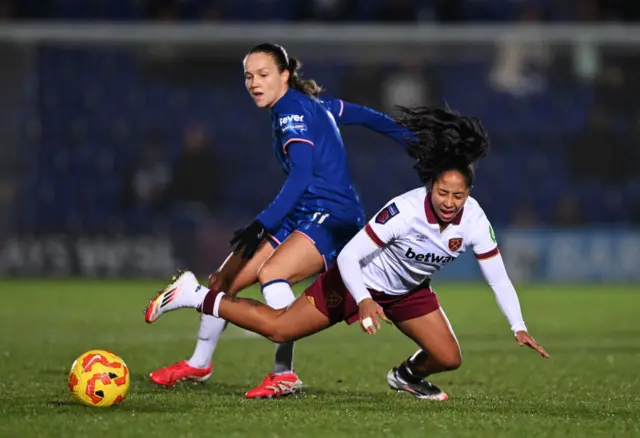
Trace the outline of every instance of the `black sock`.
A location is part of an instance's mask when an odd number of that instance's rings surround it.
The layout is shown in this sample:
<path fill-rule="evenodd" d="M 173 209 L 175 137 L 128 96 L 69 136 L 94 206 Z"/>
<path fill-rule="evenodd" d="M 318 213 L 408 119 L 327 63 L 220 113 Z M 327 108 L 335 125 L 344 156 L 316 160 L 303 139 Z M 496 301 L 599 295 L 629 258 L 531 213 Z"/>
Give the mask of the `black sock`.
<path fill-rule="evenodd" d="M 293 372 L 293 364 L 294 342 L 288 342 L 286 343 L 276 343 L 275 354 L 275 360 L 273 369 L 273 373 Z"/>
<path fill-rule="evenodd" d="M 419 376 L 411 370 L 411 365 L 409 360 L 405 360 L 398 368 L 398 373 L 400 377 L 404 380 L 409 383 L 416 384 L 422 382 L 422 377 Z"/>

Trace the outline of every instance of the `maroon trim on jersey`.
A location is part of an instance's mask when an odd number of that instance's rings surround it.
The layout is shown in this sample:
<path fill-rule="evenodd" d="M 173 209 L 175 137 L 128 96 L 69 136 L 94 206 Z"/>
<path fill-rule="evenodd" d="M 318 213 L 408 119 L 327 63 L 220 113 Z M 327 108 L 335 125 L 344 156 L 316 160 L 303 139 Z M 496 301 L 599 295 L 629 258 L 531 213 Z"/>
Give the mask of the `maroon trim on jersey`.
<path fill-rule="evenodd" d="M 431 193 L 427 192 L 425 199 L 424 204 L 425 213 L 427 218 L 427 222 L 430 224 L 438 224 L 438 219 L 431 202 Z M 463 216 L 464 206 L 456 216 L 452 219 L 450 223 L 457 225 L 461 224 L 462 214 Z"/>
<path fill-rule="evenodd" d="M 475 254 L 476 259 L 481 260 L 483 260 L 491 258 L 499 254 L 499 248 L 497 247 L 492 250 L 482 254 Z"/>
<path fill-rule="evenodd" d="M 369 224 L 367 224 L 364 229 L 367 234 L 370 238 L 378 247 L 382 247 L 384 246 L 384 242 L 379 238 L 373 229 Z"/>

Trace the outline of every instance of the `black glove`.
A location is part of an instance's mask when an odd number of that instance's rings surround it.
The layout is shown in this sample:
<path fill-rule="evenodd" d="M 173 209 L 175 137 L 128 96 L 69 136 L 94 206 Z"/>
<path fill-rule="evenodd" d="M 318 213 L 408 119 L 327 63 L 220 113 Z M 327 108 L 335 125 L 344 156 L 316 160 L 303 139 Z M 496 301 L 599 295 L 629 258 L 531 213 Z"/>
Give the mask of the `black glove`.
<path fill-rule="evenodd" d="M 246 259 L 251 259 L 255 253 L 263 239 L 266 237 L 266 230 L 263 224 L 256 220 L 247 226 L 234 232 L 234 236 L 230 241 L 230 245 L 234 247 L 233 252 L 237 255 L 242 249 L 242 257 Z"/>

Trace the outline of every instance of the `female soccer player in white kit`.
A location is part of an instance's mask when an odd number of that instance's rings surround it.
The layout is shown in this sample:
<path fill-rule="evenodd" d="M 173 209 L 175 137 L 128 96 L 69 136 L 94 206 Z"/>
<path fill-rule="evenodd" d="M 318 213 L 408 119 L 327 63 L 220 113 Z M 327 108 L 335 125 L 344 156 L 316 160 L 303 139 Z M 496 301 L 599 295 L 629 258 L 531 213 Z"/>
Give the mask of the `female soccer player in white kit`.
<path fill-rule="evenodd" d="M 417 160 L 415 168 L 424 186 L 394 198 L 345 246 L 334 265 L 322 275 L 287 309 L 275 310 L 255 300 L 238 298 L 200 286 L 192 272 L 183 272 L 149 304 L 145 316 L 146 322 L 153 322 L 166 312 L 183 307 L 192 307 L 278 342 L 296 340 L 321 331 L 340 321 L 351 323 L 358 321 L 365 332 L 373 334 L 380 328 L 379 318 L 391 321 L 419 346 L 419 350 L 388 373 L 387 382 L 392 389 L 408 392 L 422 399 L 446 400 L 448 395 L 425 379 L 433 374 L 458 368 L 462 360 L 458 342 L 430 284 L 431 276 L 454 260 L 468 247 L 473 250 L 485 277 L 495 294 L 500 308 L 507 318 L 518 343 L 533 348 L 544 357 L 550 357 L 527 332 L 516 292 L 506 272 L 491 225 L 477 201 L 469 196 L 474 176 L 473 163 L 486 155 L 489 146 L 486 132 L 477 119 L 460 116 L 447 110 L 429 108 L 403 109 L 398 121 L 416 136 L 408 140 L 411 156 Z"/>

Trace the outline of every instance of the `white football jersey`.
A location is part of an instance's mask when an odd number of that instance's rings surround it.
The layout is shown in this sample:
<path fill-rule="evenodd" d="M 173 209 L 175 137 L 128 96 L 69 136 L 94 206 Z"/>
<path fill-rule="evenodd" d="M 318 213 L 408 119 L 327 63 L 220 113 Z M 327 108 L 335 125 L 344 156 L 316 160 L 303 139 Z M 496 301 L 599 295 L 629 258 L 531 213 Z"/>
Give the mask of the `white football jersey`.
<path fill-rule="evenodd" d="M 435 272 L 455 260 L 467 247 L 471 247 L 478 259 L 485 259 L 498 255 L 498 248 L 492 228 L 484 212 L 475 199 L 469 196 L 463 208 L 450 224 L 441 232 L 436 215 L 430 201 L 430 193 L 423 187 L 408 192 L 393 199 L 366 225 L 365 232 L 380 249 L 361 261 L 363 279 L 366 287 L 392 295 L 405 294 L 425 284 Z"/>

